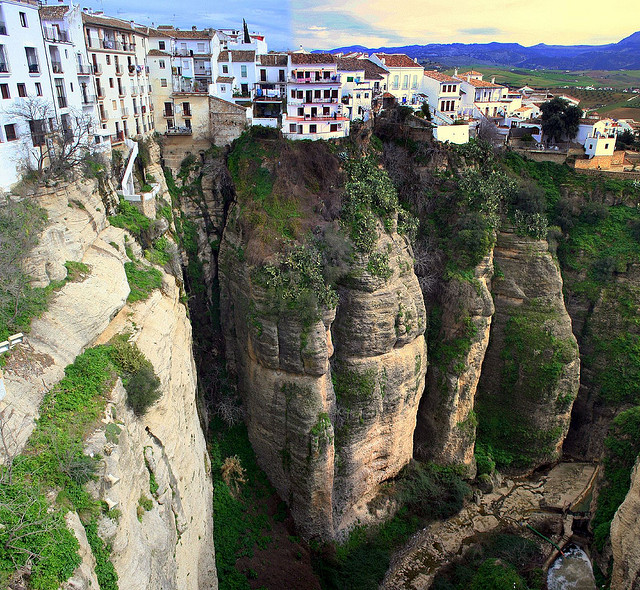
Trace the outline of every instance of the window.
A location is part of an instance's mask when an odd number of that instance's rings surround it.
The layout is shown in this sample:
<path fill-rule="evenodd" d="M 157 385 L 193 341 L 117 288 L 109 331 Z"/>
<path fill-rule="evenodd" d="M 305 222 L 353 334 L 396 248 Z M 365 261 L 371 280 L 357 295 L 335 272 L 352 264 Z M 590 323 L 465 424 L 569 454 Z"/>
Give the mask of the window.
<path fill-rule="evenodd" d="M 159 41 L 159 49 L 161 50 L 165 50 L 166 47 L 165 42 L 166 41 Z"/>
<path fill-rule="evenodd" d="M 11 98 L 8 84 L 0 84 L 0 91 L 3 99 L 7 99 Z"/>
<path fill-rule="evenodd" d="M 323 116 L 327 116 L 330 115 L 330 107 L 323 107 Z"/>
<path fill-rule="evenodd" d="M 260 80 L 264 82 L 267 80 L 267 73 L 266 69 L 261 69 L 260 72 Z"/>
<path fill-rule="evenodd" d="M 291 98 L 294 99 L 296 98 L 296 91 L 292 89 L 291 92 Z"/>
<path fill-rule="evenodd" d="M 279 69 L 279 80 L 280 82 L 284 82 L 285 80 L 285 70 L 281 69 L 280 71 Z"/>
<path fill-rule="evenodd" d="M 36 93 L 37 96 L 41 96 L 43 95 L 41 83 L 37 82 L 35 83 Z"/>
<path fill-rule="evenodd" d="M 405 89 L 409 88 L 408 87 L 409 81 L 409 75 L 404 75 L 403 78 L 403 84 L 402 88 Z"/>
<path fill-rule="evenodd" d="M 112 108 L 113 110 L 117 110 L 117 102 L 116 100 L 112 100 Z"/>
<path fill-rule="evenodd" d="M 19 83 L 17 84 L 18 96 L 21 97 L 25 97 L 27 96 L 26 85 L 23 83 Z"/>
<path fill-rule="evenodd" d="M 198 42 L 197 45 L 197 49 L 198 53 L 204 53 L 205 51 L 205 43 L 202 43 Z"/>
<path fill-rule="evenodd" d="M 114 80 L 113 78 L 109 78 L 109 86 L 110 88 L 114 88 Z"/>
<path fill-rule="evenodd" d="M 29 69 L 29 73 L 39 73 L 39 65 L 36 48 L 30 47 L 25 47 L 25 50 Z"/>
<path fill-rule="evenodd" d="M 21 26 L 26 28 L 28 26 L 26 13 L 22 12 L 19 12 L 19 17 Z"/>
<path fill-rule="evenodd" d="M 106 55 L 106 64 L 109 65 L 110 65 L 111 62 L 110 55 Z"/>
<path fill-rule="evenodd" d="M 221 88 L 221 93 L 225 93 L 226 91 L 226 86 L 222 85 Z"/>
<path fill-rule="evenodd" d="M 294 123 L 290 124 L 289 129 L 290 133 L 295 133 L 296 131 L 296 125 L 297 124 Z"/>
<path fill-rule="evenodd" d="M 161 79 L 161 87 L 167 87 L 167 79 Z"/>
<path fill-rule="evenodd" d="M 4 126 L 5 136 L 7 141 L 15 141 L 18 139 L 16 131 L 16 127 L 15 124 L 7 124 Z"/>
<path fill-rule="evenodd" d="M 309 133 L 316 133 L 317 131 L 317 125 L 313 124 L 309 126 Z"/>
<path fill-rule="evenodd" d="M 245 65 L 241 65 L 241 77 L 247 77 L 247 66 Z"/>
<path fill-rule="evenodd" d="M 315 90 L 314 93 L 314 98 L 321 98 L 321 91 L 319 90 Z"/>
<path fill-rule="evenodd" d="M 369 93 L 367 92 L 364 93 L 364 98 L 367 99 L 369 98 Z"/>
<path fill-rule="evenodd" d="M 330 131 L 333 132 L 337 132 L 338 130 L 338 125 L 336 124 L 330 124 Z"/>
<path fill-rule="evenodd" d="M 183 116 L 191 116 L 190 102 L 183 102 L 182 105 L 183 112 Z"/>
<path fill-rule="evenodd" d="M 5 50 L 5 46 L 4 45 L 0 45 L 0 73 L 8 73 L 9 71 L 8 63 Z"/>
<path fill-rule="evenodd" d="M 64 108 L 67 106 L 67 102 L 64 85 L 64 79 L 60 78 L 54 80 L 57 100 L 59 108 Z"/>
<path fill-rule="evenodd" d="M 165 60 L 159 60 L 159 68 L 161 69 L 165 69 Z"/>
<path fill-rule="evenodd" d="M 46 123 L 45 119 L 40 119 L 36 120 L 30 120 L 29 123 L 31 134 L 32 142 L 34 146 L 39 146 L 43 145 L 45 141 L 46 129 Z"/>
<path fill-rule="evenodd" d="M 302 107 L 297 108 L 298 116 L 304 116 L 304 108 Z"/>
<path fill-rule="evenodd" d="M 229 72 L 228 65 L 223 65 L 222 67 L 222 71 L 224 74 L 228 74 Z"/>
<path fill-rule="evenodd" d="M 347 78 L 347 82 L 352 82 L 354 81 L 354 77 L 352 76 L 348 76 Z"/>
<path fill-rule="evenodd" d="M 360 93 L 356 93 L 356 99 L 360 99 L 361 98 L 361 94 Z"/>
<path fill-rule="evenodd" d="M 393 79 L 393 82 L 392 89 L 398 89 L 399 87 L 399 76 L 397 75 L 395 75 Z"/>

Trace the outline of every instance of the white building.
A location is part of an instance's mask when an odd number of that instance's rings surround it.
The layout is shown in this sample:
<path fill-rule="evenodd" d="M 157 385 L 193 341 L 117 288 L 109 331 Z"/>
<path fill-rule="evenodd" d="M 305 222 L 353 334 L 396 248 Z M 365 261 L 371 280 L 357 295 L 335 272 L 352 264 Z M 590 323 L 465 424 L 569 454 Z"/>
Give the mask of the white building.
<path fill-rule="evenodd" d="M 461 94 L 460 87 L 460 81 L 446 74 L 432 70 L 430 71 L 424 71 L 422 82 L 422 92 L 427 96 L 431 112 L 437 117 L 440 112 L 450 119 L 456 119 L 459 110 Z"/>
<path fill-rule="evenodd" d="M 40 7 L 40 15 L 49 71 L 53 86 L 55 98 L 54 105 L 63 130 L 70 130 L 73 126 L 72 119 L 77 118 L 91 122 L 96 133 L 96 142 L 100 143 L 102 139 L 101 131 L 97 118 L 97 101 L 93 77 L 85 46 L 81 10 L 79 6 L 58 4 Z"/>
<path fill-rule="evenodd" d="M 253 113 L 253 125 L 260 125 L 272 127 L 281 127 L 287 95 L 287 81 L 289 74 L 288 54 L 282 53 L 270 53 L 257 56 L 257 81 L 254 88 Z"/>
<path fill-rule="evenodd" d="M 148 29 L 123 20 L 105 16 L 101 13 L 82 12 L 87 53 L 93 70 L 98 104 L 98 116 L 102 129 L 109 134 L 112 144 L 122 143 L 125 138 L 148 135 L 154 131 L 155 124 L 151 104 L 150 93 L 151 87 L 148 76 L 146 57 L 148 50 Z"/>
<path fill-rule="evenodd" d="M 460 81 L 461 91 L 461 113 L 465 116 L 475 118 L 482 116 L 489 118 L 501 118 L 507 115 L 509 110 L 511 101 L 507 97 L 508 93 L 508 89 L 500 84 L 496 84 L 494 79 L 490 82 L 484 81 L 481 73 L 473 71 L 469 71 L 459 75 L 453 76 Z"/>
<path fill-rule="evenodd" d="M 46 134 L 55 124 L 54 98 L 49 76 L 38 8 L 38 3 L 30 0 L 1 0 L 0 6 L 0 159 L 3 163 L 0 167 L 0 188 L 7 189 L 19 180 L 21 173 L 21 165 L 33 150 L 46 141 Z M 42 118 L 30 119 L 20 114 L 29 97 L 36 97 L 43 110 Z"/>
<path fill-rule="evenodd" d="M 352 121 L 356 119 L 368 120 L 371 112 L 373 99 L 386 89 L 388 71 L 365 57 L 337 57 L 338 74 L 341 85 L 340 98 L 343 105 L 343 112 Z"/>
<path fill-rule="evenodd" d="M 420 101 L 418 96 L 422 91 L 423 68 L 416 62 L 404 54 L 393 54 L 375 53 L 370 56 L 371 61 L 382 67 L 388 71 L 388 81 L 386 91 L 394 95 L 400 104 L 418 104 Z"/>
<path fill-rule="evenodd" d="M 290 77 L 287 86 L 287 115 L 283 122 L 283 134 L 292 139 L 329 139 L 347 136 L 349 132 L 349 118 L 344 116 L 340 96 L 341 84 L 338 77 L 336 58 L 330 54 L 290 53 L 289 58 Z"/>
<path fill-rule="evenodd" d="M 585 152 L 588 157 L 614 155 L 615 147 L 619 126 L 618 122 L 612 119 L 605 118 L 597 120 L 594 122 L 586 120 L 580 123 L 578 133 L 575 140 L 584 146 Z"/>

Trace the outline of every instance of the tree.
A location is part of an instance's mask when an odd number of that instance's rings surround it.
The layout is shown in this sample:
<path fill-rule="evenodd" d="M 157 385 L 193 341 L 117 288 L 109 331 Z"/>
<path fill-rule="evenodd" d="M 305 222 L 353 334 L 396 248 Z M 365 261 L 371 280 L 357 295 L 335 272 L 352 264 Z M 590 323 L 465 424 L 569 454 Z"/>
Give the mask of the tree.
<path fill-rule="evenodd" d="M 29 127 L 30 134 L 23 134 L 21 138 L 21 147 L 18 153 L 18 165 L 26 172 L 35 173 L 38 180 L 59 178 L 85 161 L 86 157 L 94 152 L 93 135 L 93 117 L 88 114 L 70 110 L 69 114 L 64 114 L 58 119 L 52 103 L 39 97 L 32 96 L 19 99 L 10 107 L 5 110 L 5 114 L 21 122 L 23 127 Z"/>
<path fill-rule="evenodd" d="M 427 121 L 431 121 L 432 117 L 429 105 L 429 103 L 424 101 L 421 107 L 421 110 L 424 116 Z"/>
<path fill-rule="evenodd" d="M 636 138 L 633 133 L 633 132 L 627 129 L 621 133 L 617 134 L 616 149 L 623 150 L 633 148 L 636 142 Z"/>
<path fill-rule="evenodd" d="M 572 105 L 566 100 L 559 97 L 555 97 L 550 101 L 543 103 L 540 108 L 542 113 L 542 129 L 547 141 L 555 143 L 562 141 L 564 139 L 570 141 L 576 136 L 583 113 L 579 107 Z"/>

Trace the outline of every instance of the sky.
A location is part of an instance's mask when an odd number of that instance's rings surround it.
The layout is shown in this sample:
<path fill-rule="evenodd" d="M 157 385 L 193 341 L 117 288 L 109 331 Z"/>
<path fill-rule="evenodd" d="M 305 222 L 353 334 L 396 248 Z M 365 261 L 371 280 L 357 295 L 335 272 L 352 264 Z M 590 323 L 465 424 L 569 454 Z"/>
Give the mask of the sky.
<path fill-rule="evenodd" d="M 640 12 L 638 0 L 607 0 L 606 18 L 599 17 L 603 4 L 594 0 L 489 0 L 481 3 L 477 0 L 403 0 L 397 3 L 386 0 L 206 0 L 190 0 L 181 3 L 173 0 L 84 0 L 81 4 L 120 18 L 131 19 L 143 24 L 169 24 L 182 28 L 198 27 L 239 28 L 245 17 L 251 30 L 266 33 L 270 50 L 296 49 L 301 45 L 306 49 L 325 49 L 358 44 L 370 47 L 459 42 L 463 43 L 514 42 L 524 45 L 546 44 L 601 44 L 616 42 L 640 29 Z"/>

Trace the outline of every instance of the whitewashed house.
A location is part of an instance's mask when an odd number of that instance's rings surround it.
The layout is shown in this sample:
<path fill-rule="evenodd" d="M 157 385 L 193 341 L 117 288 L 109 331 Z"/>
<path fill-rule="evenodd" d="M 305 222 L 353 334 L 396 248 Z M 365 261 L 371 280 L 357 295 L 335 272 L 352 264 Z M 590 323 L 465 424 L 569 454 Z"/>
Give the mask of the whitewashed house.
<path fill-rule="evenodd" d="M 415 105 L 421 102 L 418 95 L 422 93 L 422 88 L 423 68 L 415 61 L 404 54 L 393 54 L 375 53 L 370 56 L 371 61 L 382 67 L 388 71 L 388 81 L 386 91 L 393 95 L 397 100 L 399 104 L 411 105 Z"/>
<path fill-rule="evenodd" d="M 494 78 L 491 82 L 484 81 L 481 73 L 472 70 L 459 75 L 453 75 L 460 83 L 461 94 L 460 109 L 461 114 L 466 117 L 478 118 L 483 116 L 489 118 L 502 118 L 507 115 L 511 102 L 508 97 L 508 88 L 496 83 Z"/>
<path fill-rule="evenodd" d="M 454 121 L 457 116 L 460 106 L 461 93 L 460 88 L 460 81 L 446 74 L 432 70 L 430 71 L 424 71 L 422 82 L 422 92 L 427 96 L 429 105 L 431 111 L 436 117 L 441 114 Z"/>
<path fill-rule="evenodd" d="M 575 140 L 583 145 L 585 150 L 585 154 L 590 158 L 597 156 L 608 156 L 614 154 L 617 135 L 620 127 L 617 121 L 607 118 L 595 120 L 584 120 L 580 123 L 577 135 Z"/>
<path fill-rule="evenodd" d="M 333 55 L 324 53 L 313 54 L 307 53 L 290 53 L 289 58 L 289 67 L 290 75 L 287 87 L 287 115 L 283 122 L 283 134 L 290 139 L 329 139 L 347 136 L 349 132 L 349 119 L 343 112 L 343 106 L 340 100 L 340 89 L 341 85 L 338 75 L 336 59 Z"/>
<path fill-rule="evenodd" d="M 340 93 L 340 99 L 343 106 L 343 113 L 352 121 L 356 119 L 368 120 L 371 112 L 374 93 L 374 80 L 367 78 L 366 71 L 366 63 L 373 63 L 368 60 L 353 58 L 345 58 L 337 57 L 337 61 L 338 77 L 341 84 Z"/>
<path fill-rule="evenodd" d="M 21 168 L 31 152 L 46 141 L 46 134 L 55 124 L 55 110 L 49 107 L 55 104 L 49 73 L 37 2 L 26 0 L 1 0 L 0 5 L 0 159 L 3 163 L 0 167 L 0 188 L 7 189 L 19 180 L 22 172 Z M 44 106 L 46 115 L 40 119 L 30 119 L 20 114 L 24 109 L 24 105 L 29 97 L 35 97 L 38 103 Z"/>
<path fill-rule="evenodd" d="M 253 111 L 252 124 L 279 128 L 282 123 L 287 94 L 287 83 L 289 68 L 289 62 L 287 53 L 271 53 L 267 54 L 257 55 L 257 80 L 254 87 L 253 98 Z"/>

